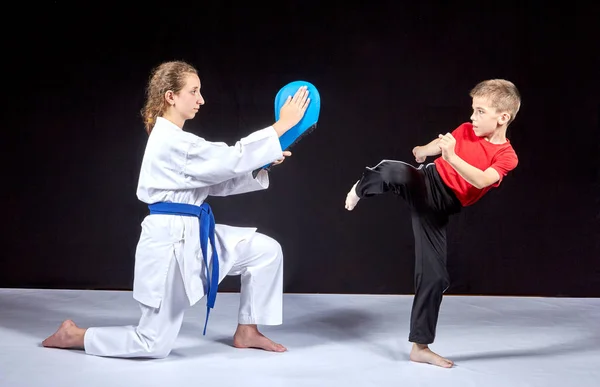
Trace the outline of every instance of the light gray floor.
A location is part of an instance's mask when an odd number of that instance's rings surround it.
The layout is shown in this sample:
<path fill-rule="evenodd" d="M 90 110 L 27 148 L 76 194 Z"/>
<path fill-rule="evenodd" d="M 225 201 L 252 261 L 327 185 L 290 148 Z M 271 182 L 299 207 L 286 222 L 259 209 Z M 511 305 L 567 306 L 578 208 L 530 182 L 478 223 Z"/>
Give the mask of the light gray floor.
<path fill-rule="evenodd" d="M 288 347 L 289 352 L 280 354 L 250 349 L 241 350 L 231 347 L 231 336 L 235 328 L 239 295 L 234 293 L 219 294 L 216 308 L 211 314 L 207 336 L 201 336 L 205 314 L 205 299 L 189 310 L 175 348 L 168 358 L 159 360 L 140 360 L 103 358 L 86 355 L 81 351 L 42 348 L 40 342 L 55 330 L 63 319 L 70 318 L 80 325 L 136 325 L 140 311 L 130 292 L 56 290 L 0 289 L 0 386 L 20 387 L 71 386 L 125 387 L 148 386 L 244 386 L 286 386 L 436 386 L 441 387 L 600 386 L 600 299 L 573 299 L 446 296 L 442 306 L 437 341 L 431 348 L 457 362 L 452 370 L 409 362 L 410 345 L 407 341 L 411 296 L 343 295 L 285 295 L 284 325 L 276 327 L 262 327 L 263 333 Z"/>

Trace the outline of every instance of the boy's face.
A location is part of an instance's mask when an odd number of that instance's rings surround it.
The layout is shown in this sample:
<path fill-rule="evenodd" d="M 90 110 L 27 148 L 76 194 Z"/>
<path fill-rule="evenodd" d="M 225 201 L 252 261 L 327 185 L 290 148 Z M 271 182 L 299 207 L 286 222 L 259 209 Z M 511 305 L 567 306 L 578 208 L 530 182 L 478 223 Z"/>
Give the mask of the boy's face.
<path fill-rule="evenodd" d="M 470 118 L 473 124 L 473 130 L 478 137 L 485 137 L 493 134 L 496 129 L 501 126 L 506 124 L 508 120 L 508 114 L 503 112 L 497 112 L 495 108 L 491 107 L 491 104 L 488 98 L 480 97 L 474 97 L 472 100 L 472 105 L 473 113 Z"/>

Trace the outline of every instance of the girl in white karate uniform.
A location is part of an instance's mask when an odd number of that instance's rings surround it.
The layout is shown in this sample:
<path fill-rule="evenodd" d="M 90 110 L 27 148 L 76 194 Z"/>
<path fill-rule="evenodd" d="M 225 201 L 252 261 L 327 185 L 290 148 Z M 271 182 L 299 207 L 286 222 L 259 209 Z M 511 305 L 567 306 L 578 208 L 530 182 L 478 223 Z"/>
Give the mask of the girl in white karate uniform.
<path fill-rule="evenodd" d="M 194 216 L 152 213 L 152 205 L 177 203 L 192 209 L 202 208 L 206 217 L 210 210 L 204 200 L 209 196 L 225 196 L 265 189 L 269 186 L 268 172 L 263 170 L 253 179 L 252 171 L 270 163 L 279 164 L 290 152 L 282 152 L 278 138 L 301 120 L 310 102 L 306 88 L 302 87 L 281 108 L 279 120 L 271 126 L 252 133 L 232 146 L 207 140 L 182 130 L 185 121 L 193 118 L 205 101 L 200 93 L 201 85 L 195 68 L 182 61 L 163 63 L 153 71 L 147 87 L 147 100 L 142 112 L 149 137 L 142 163 L 137 190 L 138 199 L 151 205 L 151 213 L 144 220 L 136 252 L 133 297 L 140 303 L 141 317 L 138 326 L 125 326 L 80 328 L 71 320 L 64 321 L 55 333 L 42 342 L 45 347 L 82 348 L 88 354 L 100 356 L 162 358 L 168 356 L 179 333 L 185 310 L 204 297 L 209 287 L 216 289 L 211 282 L 211 271 L 218 262 L 218 283 L 227 275 L 241 275 L 240 304 L 237 329 L 233 340 L 234 346 L 241 348 L 258 348 L 282 353 L 286 348 L 263 336 L 256 325 L 277 325 L 282 323 L 283 264 L 281 247 L 274 239 L 257 232 L 255 228 L 242 228 L 218 224 L 214 227 L 213 242 L 203 249 L 200 240 L 200 232 L 208 233 L 210 228 L 201 230 L 199 218 Z"/>

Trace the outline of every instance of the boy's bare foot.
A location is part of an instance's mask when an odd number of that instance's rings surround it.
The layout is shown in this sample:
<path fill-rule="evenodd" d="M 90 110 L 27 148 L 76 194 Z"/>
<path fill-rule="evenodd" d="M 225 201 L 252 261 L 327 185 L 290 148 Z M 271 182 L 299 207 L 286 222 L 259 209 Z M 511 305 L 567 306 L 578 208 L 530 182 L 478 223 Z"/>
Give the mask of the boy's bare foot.
<path fill-rule="evenodd" d="M 45 339 L 42 343 L 43 347 L 66 348 L 71 348 L 84 349 L 84 337 L 86 329 L 78 328 L 72 320 L 65 320 L 54 334 Z"/>
<path fill-rule="evenodd" d="M 256 348 L 274 352 L 284 352 L 288 350 L 283 345 L 276 343 L 269 339 L 259 332 L 256 325 L 248 324 L 239 324 L 233 338 L 233 345 L 237 348 Z"/>
<path fill-rule="evenodd" d="M 413 346 L 410 355 L 410 360 L 416 362 L 422 363 L 426 363 L 437 366 L 445 368 L 452 368 L 454 364 L 453 362 L 447 359 L 440 356 L 429 349 L 428 345 L 425 345 L 413 343 Z"/>
<path fill-rule="evenodd" d="M 345 203 L 345 207 L 348 211 L 352 211 L 357 204 L 360 199 L 357 195 L 356 192 L 356 187 L 357 183 L 354 184 L 354 185 L 348 193 L 346 199 Z"/>

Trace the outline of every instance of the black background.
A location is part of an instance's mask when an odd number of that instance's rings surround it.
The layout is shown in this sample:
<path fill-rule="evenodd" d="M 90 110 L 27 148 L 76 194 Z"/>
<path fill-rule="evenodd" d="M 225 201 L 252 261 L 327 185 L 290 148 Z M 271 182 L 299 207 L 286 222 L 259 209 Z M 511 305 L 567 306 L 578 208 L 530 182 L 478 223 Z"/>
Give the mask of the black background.
<path fill-rule="evenodd" d="M 140 114 L 146 80 L 152 67 L 165 60 L 184 59 L 199 69 L 206 104 L 194 120 L 186 122 L 186 129 L 207 139 L 231 143 L 274 122 L 273 99 L 280 87 L 294 80 L 309 80 L 320 90 L 322 105 L 318 129 L 292 149 L 294 155 L 272 171 L 269 190 L 225 198 L 208 198 L 219 223 L 254 227 L 280 241 L 285 253 L 285 291 L 295 293 L 411 293 L 413 288 L 413 242 L 409 214 L 402 200 L 391 195 L 362 201 L 352 213 L 344 209 L 345 195 L 365 167 L 386 158 L 415 163 L 410 150 L 469 120 L 472 105 L 467 92 L 482 79 L 503 78 L 514 81 L 523 96 L 522 109 L 507 133 L 521 161 L 501 186 L 451 220 L 449 228 L 448 265 L 452 284 L 447 294 L 477 294 L 600 297 L 600 115 L 597 32 L 598 8 L 570 2 L 552 7 L 540 2 L 449 5 L 384 1 L 365 4 L 310 2 L 237 5 L 229 2 L 172 7 L 167 3 L 133 5 L 131 11 L 96 3 L 85 8 L 56 2 L 6 16 L 4 57 L 5 75 L 2 140 L 4 238 L 0 287 L 111 289 L 132 289 L 135 246 L 147 207 L 134 196 L 146 138 Z M 220 290 L 238 290 L 238 278 L 227 278 Z"/>

